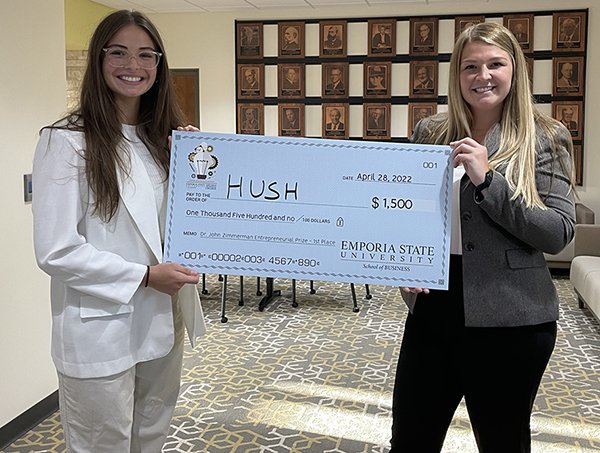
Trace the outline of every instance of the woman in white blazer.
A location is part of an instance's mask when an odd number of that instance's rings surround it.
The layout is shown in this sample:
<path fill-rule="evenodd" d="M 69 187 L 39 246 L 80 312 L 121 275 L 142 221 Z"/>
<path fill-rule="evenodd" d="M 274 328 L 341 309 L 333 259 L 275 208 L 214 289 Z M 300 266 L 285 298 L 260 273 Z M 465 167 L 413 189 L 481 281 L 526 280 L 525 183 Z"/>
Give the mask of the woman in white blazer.
<path fill-rule="evenodd" d="M 36 194 L 33 204 L 35 252 L 39 267 L 51 276 L 52 334 L 52 356 L 58 372 L 61 417 L 68 452 L 159 452 L 166 438 L 179 390 L 183 348 L 183 323 L 187 327 L 192 343 L 204 327 L 197 291 L 198 274 L 176 263 L 161 263 L 169 161 L 168 134 L 182 123 L 182 116 L 177 106 L 162 41 L 154 25 L 141 13 L 118 10 L 106 17 L 98 26 L 90 42 L 87 66 L 81 90 L 80 105 L 74 113 L 43 129 L 34 157 L 33 176 Z"/>

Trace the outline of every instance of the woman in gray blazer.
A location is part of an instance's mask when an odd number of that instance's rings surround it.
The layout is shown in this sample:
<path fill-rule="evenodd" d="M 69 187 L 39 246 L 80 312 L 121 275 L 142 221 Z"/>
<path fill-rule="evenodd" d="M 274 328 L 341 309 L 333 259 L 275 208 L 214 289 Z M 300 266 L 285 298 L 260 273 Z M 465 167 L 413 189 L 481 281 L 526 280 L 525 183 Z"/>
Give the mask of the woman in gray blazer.
<path fill-rule="evenodd" d="M 187 326 L 192 340 L 203 330 L 198 294 L 194 285 L 199 280 L 196 272 L 174 263 L 162 263 L 166 202 L 166 183 L 169 167 L 168 134 L 184 121 L 176 102 L 161 38 L 153 24 L 141 13 L 118 10 L 106 17 L 98 26 L 91 39 L 79 108 L 70 116 L 43 130 L 35 154 L 33 172 L 36 195 L 33 206 L 35 252 L 38 264 L 51 278 L 52 334 L 52 357 L 58 372 L 59 400 L 67 452 L 159 452 L 166 437 L 179 391 L 183 349 L 183 324 Z"/>
<path fill-rule="evenodd" d="M 572 240 L 574 232 L 574 200 L 572 146 L 569 132 L 558 122 L 538 111 L 532 101 L 526 61 L 519 44 L 509 30 L 495 23 L 480 23 L 464 31 L 456 41 L 450 64 L 448 112 L 422 120 L 415 129 L 413 141 L 420 143 L 449 144 L 453 149 L 451 159 L 454 170 L 454 191 L 449 290 L 437 291 L 421 288 L 402 288 L 402 295 L 409 307 L 395 381 L 393 400 L 392 452 L 439 452 L 456 408 L 463 396 L 480 452 L 530 452 L 530 415 L 539 384 L 555 344 L 558 298 L 542 252 L 557 253 Z"/>

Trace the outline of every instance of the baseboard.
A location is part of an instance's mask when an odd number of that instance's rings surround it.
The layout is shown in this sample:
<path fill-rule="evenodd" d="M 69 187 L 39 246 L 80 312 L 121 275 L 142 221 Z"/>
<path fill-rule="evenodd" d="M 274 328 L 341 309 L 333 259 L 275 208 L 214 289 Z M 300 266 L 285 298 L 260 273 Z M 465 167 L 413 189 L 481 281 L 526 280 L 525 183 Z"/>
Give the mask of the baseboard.
<path fill-rule="evenodd" d="M 10 422 L 0 428 L 0 451 L 44 420 L 58 409 L 58 390 L 57 390 L 39 402 Z"/>
<path fill-rule="evenodd" d="M 552 276 L 569 276 L 570 272 L 570 267 L 549 267 L 549 270 Z"/>

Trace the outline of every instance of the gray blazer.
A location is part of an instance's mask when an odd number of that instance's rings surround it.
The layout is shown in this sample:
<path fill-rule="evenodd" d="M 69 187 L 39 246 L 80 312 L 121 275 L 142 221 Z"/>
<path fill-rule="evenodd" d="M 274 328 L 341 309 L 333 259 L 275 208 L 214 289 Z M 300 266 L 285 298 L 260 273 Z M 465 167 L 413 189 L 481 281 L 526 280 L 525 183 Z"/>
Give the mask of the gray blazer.
<path fill-rule="evenodd" d="M 571 162 L 567 149 L 570 133 L 562 126 L 557 124 L 560 146 L 552 145 L 548 136 L 538 127 L 536 182 L 538 191 L 548 209 L 528 208 L 518 199 L 511 200 L 512 192 L 504 176 L 505 171 L 501 168 L 494 171 L 492 183 L 486 191 L 484 200 L 478 204 L 474 198 L 475 188 L 466 174 L 461 180 L 460 207 L 465 325 L 472 327 L 496 327 L 534 325 L 558 319 L 558 298 L 542 252 L 554 254 L 559 252 L 573 239 L 575 217 L 574 194 L 570 187 L 568 170 L 564 170 L 559 161 Z M 500 137 L 500 127 L 497 123 L 486 138 L 485 144 L 491 157 L 498 149 Z M 427 118 L 418 123 L 412 141 L 419 142 L 432 118 Z M 412 312 L 416 299 L 416 294 L 402 292 L 403 297 Z"/>

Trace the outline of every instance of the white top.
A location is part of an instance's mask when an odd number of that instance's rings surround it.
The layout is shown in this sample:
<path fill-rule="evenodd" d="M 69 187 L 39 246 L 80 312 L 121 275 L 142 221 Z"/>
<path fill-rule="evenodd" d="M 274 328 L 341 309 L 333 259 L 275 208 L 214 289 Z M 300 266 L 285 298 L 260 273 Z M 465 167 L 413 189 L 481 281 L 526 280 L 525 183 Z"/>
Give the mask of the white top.
<path fill-rule="evenodd" d="M 452 203 L 451 228 L 451 239 L 450 250 L 451 254 L 462 255 L 461 227 L 460 222 L 460 182 L 462 177 L 465 173 L 465 170 L 463 166 L 459 166 L 454 169 L 453 174 Z"/>
<path fill-rule="evenodd" d="M 164 244 L 164 231 L 166 216 L 166 192 L 167 186 L 164 173 L 152 156 L 147 148 L 137 135 L 135 125 L 129 125 L 123 124 L 123 133 L 129 142 L 131 149 L 143 163 L 151 182 L 155 197 L 156 211 L 158 214 L 161 240 Z"/>

